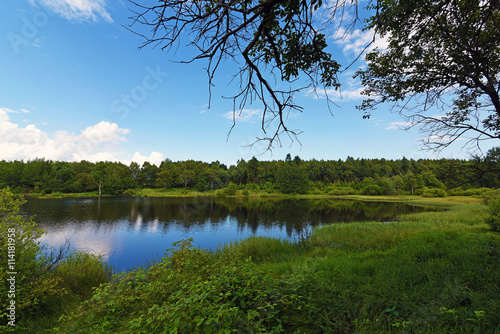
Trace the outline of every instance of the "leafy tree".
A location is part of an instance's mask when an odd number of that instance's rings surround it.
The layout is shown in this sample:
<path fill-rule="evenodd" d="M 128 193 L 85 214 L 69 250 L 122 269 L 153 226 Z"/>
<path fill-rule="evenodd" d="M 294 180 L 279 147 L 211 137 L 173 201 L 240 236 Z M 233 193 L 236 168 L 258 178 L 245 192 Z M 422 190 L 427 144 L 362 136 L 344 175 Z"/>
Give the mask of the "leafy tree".
<path fill-rule="evenodd" d="M 394 191 L 396 194 L 400 194 L 400 193 L 404 188 L 405 183 L 402 175 L 396 175 L 391 178 L 391 181 L 394 187 Z"/>
<path fill-rule="evenodd" d="M 500 232 L 500 194 L 498 191 L 492 195 L 491 194 L 491 198 L 487 198 L 485 203 L 489 205 L 488 206 L 489 215 L 486 219 L 486 223 L 491 226 L 490 227 L 493 231 L 497 231 Z"/>
<path fill-rule="evenodd" d="M 94 178 L 91 174 L 87 173 L 79 173 L 76 177 L 76 184 L 80 187 L 81 187 L 82 192 L 87 192 L 87 190 L 92 190 L 96 188 L 97 184 Z"/>
<path fill-rule="evenodd" d="M 231 166 L 230 169 L 231 178 L 234 183 L 239 184 L 246 184 L 248 181 L 248 177 L 247 162 L 243 159 L 241 159 L 237 161 L 237 165 L 235 166 Z"/>
<path fill-rule="evenodd" d="M 407 174 L 403 177 L 404 183 L 405 190 L 406 190 L 410 191 L 411 195 L 414 195 L 414 192 L 417 188 L 419 184 L 419 181 L 416 175 L 412 172 L 411 172 Z"/>
<path fill-rule="evenodd" d="M 135 182 L 130 173 L 129 167 L 121 163 L 106 162 L 106 164 L 103 185 L 103 189 L 106 194 L 115 195 L 120 195 L 125 190 L 133 188 L 135 184 Z"/>
<path fill-rule="evenodd" d="M 41 159 L 35 159 L 29 161 L 25 163 L 22 172 L 22 178 L 21 182 L 24 187 L 32 189 L 36 187 L 38 191 L 44 190 L 48 190 L 50 182 L 51 170 L 51 166 L 52 162 Z"/>
<path fill-rule="evenodd" d="M 495 147 L 488 151 L 484 158 L 480 159 L 479 164 L 475 165 L 478 174 L 477 177 L 480 181 L 481 186 L 485 187 L 500 188 L 500 147 Z"/>
<path fill-rule="evenodd" d="M 394 185 L 389 178 L 385 177 L 384 177 L 377 181 L 378 185 L 382 191 L 382 194 L 385 195 L 393 194 L 394 192 Z"/>
<path fill-rule="evenodd" d="M 247 167 L 248 183 L 252 182 L 256 184 L 257 184 L 261 183 L 258 177 L 258 172 L 259 162 L 255 156 L 253 158 L 248 161 L 246 167 Z"/>
<path fill-rule="evenodd" d="M 79 162 L 75 162 L 71 163 L 71 165 L 75 171 L 76 174 L 83 173 L 91 173 L 92 169 L 95 167 L 95 164 L 85 160 L 83 160 Z"/>
<path fill-rule="evenodd" d="M 430 170 L 426 170 L 421 173 L 421 176 L 424 181 L 426 186 L 434 188 L 445 188 L 444 183 L 438 179 L 434 173 Z"/>
<path fill-rule="evenodd" d="M 141 171 L 141 169 L 140 165 L 136 162 L 131 162 L 129 166 L 129 169 L 132 177 L 136 183 L 137 186 L 139 183 L 139 175 Z"/>
<path fill-rule="evenodd" d="M 359 108 L 366 112 L 365 117 L 369 117 L 373 108 L 382 103 L 389 103 L 401 114 L 411 127 L 417 126 L 428 135 L 424 140 L 424 144 L 433 149 L 442 149 L 461 138 L 478 145 L 482 139 L 500 139 L 500 33 L 500 6 L 498 1 L 466 0 L 425 0 L 403 1 L 379 0 L 371 7 L 377 11 L 368 21 L 367 28 L 375 29 L 380 35 L 388 37 L 389 45 L 387 50 L 375 50 L 367 55 L 368 68 L 357 73 L 366 89 L 362 93 L 368 96 Z"/>
<path fill-rule="evenodd" d="M 70 192 L 74 191 L 75 187 L 75 172 L 71 165 L 67 162 L 58 161 L 53 164 L 52 170 L 53 180 L 52 189 L 57 191 L 66 192 Z"/>
<path fill-rule="evenodd" d="M 161 187 L 167 189 L 167 188 L 171 188 L 175 183 L 176 177 L 176 165 L 172 163 L 172 161 L 168 159 L 167 158 L 160 166 L 159 171 L 157 175 L 156 184 L 157 187 Z"/>
<path fill-rule="evenodd" d="M 91 174 L 93 176 L 97 183 L 98 187 L 98 191 L 99 197 L 101 197 L 102 191 L 103 180 L 105 176 L 106 171 L 106 165 L 104 162 L 100 162 L 95 165 L 95 166 Z"/>
<path fill-rule="evenodd" d="M 137 177 L 137 179 L 140 185 L 144 187 L 151 187 L 151 188 L 155 187 L 156 180 L 158 172 L 158 168 L 156 165 L 152 164 L 147 161 L 145 161 Z"/>
<path fill-rule="evenodd" d="M 210 190 L 213 190 L 220 187 L 223 183 L 224 175 L 224 171 L 218 168 L 212 167 L 210 167 L 206 172 L 208 181 L 210 185 Z"/>
<path fill-rule="evenodd" d="M 193 185 L 194 182 L 195 184 L 196 170 L 195 161 L 191 160 L 189 160 L 181 163 L 180 164 L 177 176 L 178 178 L 178 182 L 186 189 L 188 185 Z"/>
<path fill-rule="evenodd" d="M 306 172 L 291 162 L 289 163 L 285 163 L 279 167 L 277 175 L 277 184 L 281 192 L 288 194 L 295 193 L 302 194 L 306 193 L 309 189 L 309 181 Z"/>
<path fill-rule="evenodd" d="M 302 161 L 300 157 L 299 156 L 295 156 L 295 158 L 293 160 L 295 164 L 300 165 Z"/>

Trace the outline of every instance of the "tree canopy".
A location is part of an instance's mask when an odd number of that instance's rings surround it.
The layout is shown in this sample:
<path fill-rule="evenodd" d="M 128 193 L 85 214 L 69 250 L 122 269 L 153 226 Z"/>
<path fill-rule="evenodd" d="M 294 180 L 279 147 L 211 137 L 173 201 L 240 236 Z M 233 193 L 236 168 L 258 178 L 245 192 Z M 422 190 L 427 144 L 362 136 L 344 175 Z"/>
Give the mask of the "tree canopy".
<path fill-rule="evenodd" d="M 424 139 L 429 148 L 440 150 L 461 138 L 478 145 L 481 140 L 495 138 L 500 139 L 500 33 L 500 7 L 498 1 L 466 0 L 426 0 L 404 1 L 380 0 L 371 6 L 377 12 L 368 21 L 367 27 L 388 38 L 389 44 L 387 50 L 376 50 L 367 54 L 368 68 L 358 72 L 365 89 L 363 93 L 368 96 L 359 108 L 366 112 L 365 117 L 369 117 L 373 108 L 382 102 L 390 103 L 405 119 L 409 127 L 419 126 L 427 135 Z"/>
<path fill-rule="evenodd" d="M 254 157 L 247 161 L 239 160 L 237 164 L 228 166 L 216 161 L 210 163 L 192 160 L 174 162 L 167 159 L 158 166 L 146 162 L 141 166 L 133 161 L 129 166 L 116 162 L 63 162 L 38 159 L 27 161 L 0 161 L 0 188 L 10 187 L 13 192 L 39 195 L 64 193 L 101 192 L 105 195 L 134 195 L 136 190 L 147 188 L 160 188 L 167 189 L 176 188 L 210 192 L 215 195 L 232 184 L 233 190 L 261 191 L 271 193 L 276 190 L 282 193 L 327 193 L 333 195 L 340 195 L 363 191 L 364 187 L 374 185 L 378 187 L 367 188 L 366 192 L 374 189 L 385 194 L 421 194 L 428 188 L 448 189 L 449 191 L 459 193 L 477 188 L 500 188 L 500 148 L 496 147 L 488 151 L 485 157 L 469 160 L 448 159 L 434 160 L 421 159 L 417 160 L 403 158 L 399 160 L 373 159 L 356 159 L 349 157 L 345 160 L 304 160 L 297 156 L 293 160 L 290 154 L 284 160 L 270 161 L 260 161 Z"/>

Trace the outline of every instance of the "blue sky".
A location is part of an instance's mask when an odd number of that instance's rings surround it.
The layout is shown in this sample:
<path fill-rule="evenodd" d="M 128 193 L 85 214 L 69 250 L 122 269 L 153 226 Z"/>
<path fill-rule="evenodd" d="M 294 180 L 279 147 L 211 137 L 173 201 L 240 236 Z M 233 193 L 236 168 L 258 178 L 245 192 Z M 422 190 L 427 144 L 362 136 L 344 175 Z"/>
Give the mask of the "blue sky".
<path fill-rule="evenodd" d="M 223 98 L 235 93 L 235 86 L 227 85 L 237 66 L 229 61 L 222 64 L 213 88 L 211 106 L 208 110 L 208 87 L 204 61 L 182 64 L 172 62 L 193 56 L 193 50 L 180 46 L 175 54 L 148 47 L 138 50 L 143 40 L 122 26 L 130 24 L 130 5 L 127 1 L 93 0 L 5 0 L 0 2 L 0 65 L 2 76 L 0 82 L 0 160 L 25 160 L 37 158 L 67 161 L 120 161 L 124 163 L 149 161 L 158 164 L 166 157 L 174 161 L 193 159 L 209 162 L 218 160 L 229 165 L 255 156 L 260 160 L 284 159 L 287 153 L 306 159 L 343 159 L 347 157 L 399 159 L 405 156 L 413 159 L 442 157 L 467 158 L 469 153 L 459 145 L 444 151 L 439 155 L 421 149 L 422 134 L 416 130 L 402 131 L 397 128 L 404 124 L 399 116 L 390 112 L 388 107 L 379 108 L 370 120 L 362 120 L 362 113 L 354 108 L 361 101 L 359 84 L 352 80 L 353 70 L 366 64 L 362 59 L 340 76 L 343 86 L 343 99 L 334 96 L 337 106 L 331 108 L 332 116 L 324 99 L 300 93 L 294 99 L 304 107 L 304 112 L 291 114 L 287 121 L 290 128 L 304 131 L 299 137 L 300 144 L 282 136 L 282 146 L 264 154 L 266 143 L 258 143 L 251 148 L 245 147 L 262 134 L 260 119 L 262 107 L 258 102 L 245 108 L 230 136 L 232 102 Z M 369 38 L 368 32 L 357 30 L 346 40 L 330 38 L 331 52 L 346 66 Z"/>

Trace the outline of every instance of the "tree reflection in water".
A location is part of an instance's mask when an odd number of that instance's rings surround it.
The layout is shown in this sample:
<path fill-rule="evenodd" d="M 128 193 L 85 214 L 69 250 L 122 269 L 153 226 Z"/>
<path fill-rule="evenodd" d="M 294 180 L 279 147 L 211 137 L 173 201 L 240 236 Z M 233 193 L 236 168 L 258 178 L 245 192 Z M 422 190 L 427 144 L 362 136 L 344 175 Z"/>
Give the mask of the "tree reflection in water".
<path fill-rule="evenodd" d="M 74 248 L 101 254 L 121 271 L 141 264 L 152 256 L 161 256 L 171 243 L 181 239 L 194 238 L 194 245 L 203 248 L 215 249 L 218 244 L 230 242 L 252 236 L 266 236 L 295 240 L 308 235 L 313 228 L 324 224 L 345 223 L 360 221 L 386 221 L 405 213 L 426 210 L 425 208 L 412 206 L 401 203 L 372 202 L 332 199 L 266 199 L 197 197 L 193 198 L 155 198 L 142 197 L 136 198 L 68 199 L 30 200 L 23 208 L 24 215 L 36 215 L 35 221 L 45 228 L 47 232 L 42 241 L 48 245 L 56 247 L 68 237 Z"/>

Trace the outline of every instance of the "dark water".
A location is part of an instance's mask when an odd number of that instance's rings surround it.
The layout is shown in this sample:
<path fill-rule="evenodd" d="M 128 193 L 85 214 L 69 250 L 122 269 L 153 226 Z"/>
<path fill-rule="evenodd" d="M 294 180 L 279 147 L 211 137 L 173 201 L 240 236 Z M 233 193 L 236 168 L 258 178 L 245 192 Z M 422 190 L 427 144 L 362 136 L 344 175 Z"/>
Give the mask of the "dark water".
<path fill-rule="evenodd" d="M 148 260 L 161 257 L 172 243 L 181 239 L 194 238 L 194 246 L 203 248 L 216 249 L 217 245 L 253 236 L 265 236 L 295 240 L 308 234 L 314 227 L 332 223 L 362 221 L 389 221 L 401 214 L 426 210 L 424 208 L 398 203 L 368 202 L 326 199 L 273 199 L 257 200 L 226 198 L 155 198 L 142 197 L 136 198 L 68 199 L 31 200 L 23 206 L 23 213 L 27 215 L 36 215 L 35 221 L 47 231 L 41 241 L 51 247 L 58 247 L 68 239 L 74 249 L 82 249 L 96 254 L 100 254 L 119 271 L 142 265 Z"/>

